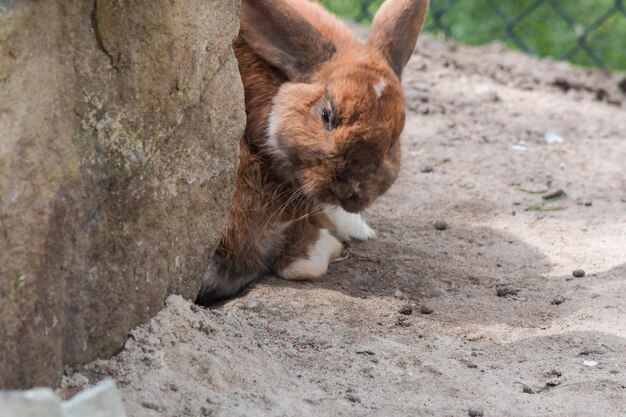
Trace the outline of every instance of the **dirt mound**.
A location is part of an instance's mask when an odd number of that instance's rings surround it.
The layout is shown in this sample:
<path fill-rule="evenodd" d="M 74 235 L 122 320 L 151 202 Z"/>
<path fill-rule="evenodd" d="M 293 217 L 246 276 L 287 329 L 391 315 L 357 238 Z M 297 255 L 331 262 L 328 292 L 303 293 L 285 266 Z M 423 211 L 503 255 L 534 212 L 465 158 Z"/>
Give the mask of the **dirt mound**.
<path fill-rule="evenodd" d="M 397 416 L 401 415 L 464 416 L 471 408 L 481 408 L 486 416 L 622 416 L 626 414 L 626 142 L 625 95 L 618 90 L 616 78 L 554 62 L 536 60 L 497 46 L 471 49 L 424 37 L 404 76 L 408 113 L 404 139 L 404 164 L 398 183 L 365 214 L 380 238 L 350 246 L 347 260 L 332 265 L 329 275 L 318 282 L 292 283 L 269 277 L 257 283 L 242 296 L 208 311 L 172 296 L 159 316 L 135 331 L 119 356 L 68 373 L 62 391 L 66 394 L 109 375 L 116 379 L 123 393 L 130 416 Z M 548 192 L 560 189 L 565 196 L 543 199 Z M 586 276 L 575 278 L 571 271 L 585 269 Z"/>

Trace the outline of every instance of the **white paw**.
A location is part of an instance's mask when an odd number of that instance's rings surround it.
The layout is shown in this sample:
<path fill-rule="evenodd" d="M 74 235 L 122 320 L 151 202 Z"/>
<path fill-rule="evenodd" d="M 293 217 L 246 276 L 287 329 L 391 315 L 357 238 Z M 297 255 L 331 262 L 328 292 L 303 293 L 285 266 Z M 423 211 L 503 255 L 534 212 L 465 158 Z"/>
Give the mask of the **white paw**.
<path fill-rule="evenodd" d="M 365 241 L 376 237 L 376 232 L 368 226 L 359 213 L 349 213 L 340 207 L 327 205 L 324 210 L 327 216 L 328 216 L 335 226 L 334 233 L 337 237 L 343 241 L 358 240 Z"/>
<path fill-rule="evenodd" d="M 321 229 L 319 238 L 309 250 L 308 254 L 308 258 L 302 258 L 293 262 L 278 274 L 283 278 L 291 280 L 302 280 L 319 278 L 324 275 L 327 271 L 330 261 L 340 256 L 344 246 L 326 229 Z"/>

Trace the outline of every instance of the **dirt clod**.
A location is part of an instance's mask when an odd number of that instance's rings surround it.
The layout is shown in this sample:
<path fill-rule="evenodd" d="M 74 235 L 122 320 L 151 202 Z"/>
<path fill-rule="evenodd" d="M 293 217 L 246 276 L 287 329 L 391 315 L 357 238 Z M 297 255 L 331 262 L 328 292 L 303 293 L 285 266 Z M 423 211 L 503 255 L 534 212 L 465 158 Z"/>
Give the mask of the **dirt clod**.
<path fill-rule="evenodd" d="M 496 295 L 499 297 L 503 297 L 511 295 L 517 295 L 519 291 L 520 290 L 510 285 L 498 285 L 496 288 Z"/>
<path fill-rule="evenodd" d="M 585 277 L 586 274 L 584 270 L 581 269 L 577 269 L 573 271 L 572 274 L 574 277 L 579 278 Z"/>
<path fill-rule="evenodd" d="M 411 323 L 406 316 L 399 316 L 396 322 L 397 325 L 403 327 L 410 327 L 411 325 Z"/>
<path fill-rule="evenodd" d="M 482 408 L 478 407 L 470 407 L 468 410 L 468 415 L 471 417 L 480 417 L 484 416 L 484 413 Z"/>
<path fill-rule="evenodd" d="M 554 297 L 551 302 L 552 305 L 558 305 L 563 304 L 566 300 L 566 298 L 565 297 L 561 295 L 558 295 Z"/>
<path fill-rule="evenodd" d="M 558 378 L 562 376 L 562 372 L 555 369 L 552 369 L 551 371 L 544 373 L 544 376 L 548 378 Z"/>
<path fill-rule="evenodd" d="M 428 315 L 433 313 L 434 311 L 430 306 L 423 304 L 420 307 L 420 313 L 423 314 Z"/>
<path fill-rule="evenodd" d="M 410 315 L 412 314 L 414 309 L 412 308 L 414 307 L 409 304 L 405 304 L 400 310 L 400 314 L 406 315 Z"/>
<path fill-rule="evenodd" d="M 438 220 L 434 223 L 434 227 L 438 230 L 442 231 L 447 229 L 448 227 L 448 223 L 442 220 Z"/>
<path fill-rule="evenodd" d="M 361 399 L 356 395 L 352 393 L 348 393 L 347 395 L 346 393 L 346 399 L 351 402 L 356 403 L 361 403 Z"/>

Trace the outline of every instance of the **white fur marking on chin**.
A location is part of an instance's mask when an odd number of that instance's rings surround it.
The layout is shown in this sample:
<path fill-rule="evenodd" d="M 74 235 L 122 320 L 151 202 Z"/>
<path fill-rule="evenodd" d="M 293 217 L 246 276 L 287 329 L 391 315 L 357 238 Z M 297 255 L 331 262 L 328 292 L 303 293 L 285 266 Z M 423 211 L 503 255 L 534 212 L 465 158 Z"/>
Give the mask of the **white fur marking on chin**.
<path fill-rule="evenodd" d="M 319 237 L 313 246 L 309 250 L 308 255 L 308 259 L 299 259 L 293 262 L 282 271 L 279 275 L 285 279 L 296 280 L 314 279 L 320 277 L 326 273 L 330 261 L 340 256 L 344 246 L 326 229 L 321 229 Z"/>
<path fill-rule="evenodd" d="M 381 76 L 379 82 L 373 86 L 377 98 L 380 98 L 384 89 L 386 86 L 386 82 L 383 76 Z"/>
<path fill-rule="evenodd" d="M 273 108 L 268 117 L 267 140 L 267 145 L 270 151 L 274 154 L 286 160 L 286 155 L 283 150 L 279 148 L 277 138 L 278 116 Z"/>
<path fill-rule="evenodd" d="M 348 241 L 352 239 L 361 240 L 368 240 L 376 237 L 375 231 L 369 227 L 367 223 L 363 219 L 359 213 L 349 213 L 340 207 L 327 205 L 325 208 L 325 212 L 335 226 L 335 235 L 340 239 L 344 241 Z"/>

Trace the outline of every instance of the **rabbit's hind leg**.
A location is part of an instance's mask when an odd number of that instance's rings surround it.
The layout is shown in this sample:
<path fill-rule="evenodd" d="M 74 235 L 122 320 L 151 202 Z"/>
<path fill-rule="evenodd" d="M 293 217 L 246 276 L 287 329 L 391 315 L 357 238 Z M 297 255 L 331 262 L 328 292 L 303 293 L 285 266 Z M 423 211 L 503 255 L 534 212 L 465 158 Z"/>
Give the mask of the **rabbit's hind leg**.
<path fill-rule="evenodd" d="M 216 254 L 211 260 L 204 275 L 201 289 L 197 296 L 195 303 L 200 305 L 207 306 L 216 301 L 221 299 L 230 297 L 238 293 L 247 285 L 262 275 L 263 270 L 256 268 L 241 269 L 230 264 L 229 261 L 218 254 Z"/>

